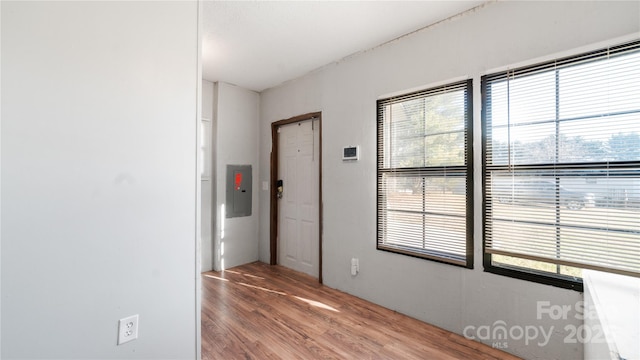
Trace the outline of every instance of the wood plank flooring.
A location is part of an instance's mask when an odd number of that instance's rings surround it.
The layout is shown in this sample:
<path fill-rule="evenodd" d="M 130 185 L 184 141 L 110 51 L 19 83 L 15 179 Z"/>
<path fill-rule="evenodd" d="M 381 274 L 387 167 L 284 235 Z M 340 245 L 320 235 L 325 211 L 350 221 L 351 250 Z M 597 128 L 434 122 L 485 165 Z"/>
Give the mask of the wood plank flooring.
<path fill-rule="evenodd" d="M 318 284 L 316 279 L 283 267 L 256 262 L 221 272 L 209 272 L 202 274 L 202 360 L 225 359 L 519 359 L 509 354 L 406 316 L 339 291 Z"/>

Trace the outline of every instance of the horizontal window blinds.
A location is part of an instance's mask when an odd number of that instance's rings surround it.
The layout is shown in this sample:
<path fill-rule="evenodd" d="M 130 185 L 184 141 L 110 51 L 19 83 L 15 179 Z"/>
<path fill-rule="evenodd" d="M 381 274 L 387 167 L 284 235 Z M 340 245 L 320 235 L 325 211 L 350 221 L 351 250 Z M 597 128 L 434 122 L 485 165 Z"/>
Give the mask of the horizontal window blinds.
<path fill-rule="evenodd" d="M 640 42 L 634 42 L 574 57 L 486 76 L 482 80 L 483 103 L 484 159 L 485 253 L 532 261 L 507 261 L 510 265 L 521 263 L 534 270 L 578 277 L 581 276 L 565 267 L 586 268 L 636 276 L 640 276 Z"/>
<path fill-rule="evenodd" d="M 471 80 L 407 95 L 378 101 L 378 172 L 377 179 L 378 195 L 377 204 L 378 223 L 377 248 L 468 267 L 472 266 L 471 208 L 470 185 L 471 163 L 470 133 L 471 111 Z"/>

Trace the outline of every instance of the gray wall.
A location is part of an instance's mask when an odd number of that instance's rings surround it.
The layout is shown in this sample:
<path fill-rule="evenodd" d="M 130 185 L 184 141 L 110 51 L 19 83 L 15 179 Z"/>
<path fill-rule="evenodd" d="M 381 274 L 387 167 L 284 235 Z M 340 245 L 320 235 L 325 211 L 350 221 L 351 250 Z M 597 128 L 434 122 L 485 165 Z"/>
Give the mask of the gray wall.
<path fill-rule="evenodd" d="M 509 338 L 506 350 L 526 358 L 563 359 L 581 359 L 583 353 L 582 344 L 565 344 L 566 326 L 578 326 L 583 323 L 573 315 L 564 320 L 536 319 L 537 301 L 548 301 L 553 305 L 574 305 L 582 299 L 582 293 L 486 273 L 482 270 L 480 92 L 480 76 L 498 68 L 527 64 L 616 42 L 619 37 L 640 36 L 640 2 L 494 2 L 493 3 L 371 50 L 348 58 L 261 94 L 260 131 L 260 181 L 269 180 L 270 124 L 275 121 L 314 111 L 322 111 L 323 127 L 323 201 L 324 205 L 323 272 L 325 284 L 460 334 L 468 326 L 490 326 L 502 319 L 507 327 L 532 325 L 554 330 L 548 344 L 543 346 Z M 463 78 L 473 78 L 474 84 L 475 218 L 475 268 L 470 270 L 376 250 L 376 100 L 384 96 Z M 269 261 L 269 197 L 267 192 L 260 192 L 260 260 Z M 340 155 L 342 146 L 360 144 L 361 160 L 356 163 L 342 163 Z M 360 275 L 350 276 L 350 260 L 353 256 L 360 259 Z"/>
<path fill-rule="evenodd" d="M 197 353 L 198 321 L 197 291 L 199 283 L 196 255 L 198 176 L 196 163 L 198 67 L 197 2 L 12 2 L 2 1 L 1 163 L 1 221 L 2 358 L 117 359 L 194 359 Z M 116 343 L 118 319 L 139 313 L 139 339 L 117 347 Z"/>
<path fill-rule="evenodd" d="M 262 186 L 258 181 L 258 143 L 259 93 L 221 82 L 217 82 L 215 86 L 214 97 L 214 122 L 216 126 L 214 138 L 216 170 L 215 174 L 216 180 L 216 217 L 214 233 L 214 256 L 213 263 L 215 271 L 229 268 L 258 260 L 258 195 Z M 226 165 L 252 165 L 252 211 L 250 216 L 223 219 L 221 207 L 226 204 Z"/>

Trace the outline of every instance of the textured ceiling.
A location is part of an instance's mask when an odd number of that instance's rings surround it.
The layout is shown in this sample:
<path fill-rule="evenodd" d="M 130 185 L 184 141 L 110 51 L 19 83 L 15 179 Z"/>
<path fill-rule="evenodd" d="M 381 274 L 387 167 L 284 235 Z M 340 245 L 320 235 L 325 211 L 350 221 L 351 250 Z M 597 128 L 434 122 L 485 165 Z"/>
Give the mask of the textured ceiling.
<path fill-rule="evenodd" d="M 203 5 L 203 78 L 210 81 L 222 81 L 257 91 L 276 86 L 288 80 L 296 78 L 325 65 L 360 51 L 366 50 L 479 5 L 486 1 L 205 1 Z"/>

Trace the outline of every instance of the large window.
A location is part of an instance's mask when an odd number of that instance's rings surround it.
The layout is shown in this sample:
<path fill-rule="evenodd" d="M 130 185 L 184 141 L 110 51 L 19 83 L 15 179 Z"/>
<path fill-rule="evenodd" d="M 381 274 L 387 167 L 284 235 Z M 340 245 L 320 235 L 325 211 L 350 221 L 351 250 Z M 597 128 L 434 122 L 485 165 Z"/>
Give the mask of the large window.
<path fill-rule="evenodd" d="M 581 276 L 582 269 L 595 269 L 640 277 L 640 41 L 543 64 L 489 75 L 482 77 L 483 114 L 484 236 L 484 266 L 488 271 L 576 289 L 582 289 Z"/>
<path fill-rule="evenodd" d="M 377 212 L 378 220 L 377 249 L 384 250 L 450 263 L 471 268 L 473 264 L 472 228 L 472 195 L 471 102 L 471 80 L 423 91 L 378 101 L 378 170 L 377 177 L 378 200 Z"/>

